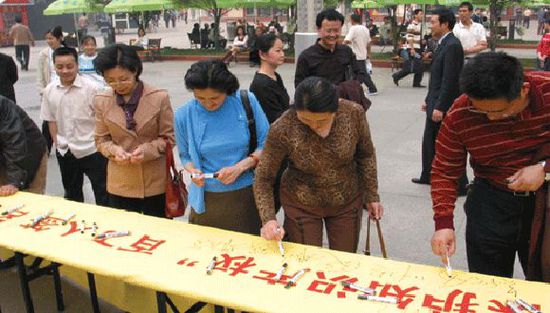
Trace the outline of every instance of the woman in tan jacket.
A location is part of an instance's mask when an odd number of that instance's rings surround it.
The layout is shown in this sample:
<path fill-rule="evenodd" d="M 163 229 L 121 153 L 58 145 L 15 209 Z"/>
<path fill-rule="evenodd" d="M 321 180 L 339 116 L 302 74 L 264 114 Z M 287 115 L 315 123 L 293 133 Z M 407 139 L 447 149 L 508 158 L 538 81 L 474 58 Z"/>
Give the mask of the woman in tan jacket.
<path fill-rule="evenodd" d="M 99 152 L 109 159 L 107 174 L 107 190 L 109 194 L 109 204 L 113 207 L 160 217 L 164 216 L 166 178 L 165 161 L 165 150 L 167 141 L 173 144 L 174 140 L 173 121 L 173 113 L 167 92 L 143 83 L 139 78 L 142 71 L 142 64 L 135 50 L 126 45 L 118 44 L 103 49 L 95 60 L 96 69 L 113 90 L 95 97 L 96 118 L 96 144 Z"/>

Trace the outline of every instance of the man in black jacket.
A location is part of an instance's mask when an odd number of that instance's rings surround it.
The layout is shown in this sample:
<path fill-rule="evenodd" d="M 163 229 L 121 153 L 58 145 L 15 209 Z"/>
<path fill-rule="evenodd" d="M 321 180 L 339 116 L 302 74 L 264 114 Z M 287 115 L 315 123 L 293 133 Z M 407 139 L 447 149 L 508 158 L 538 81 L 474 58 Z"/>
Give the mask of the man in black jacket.
<path fill-rule="evenodd" d="M 20 190 L 24 190 L 36 193 L 44 193 L 46 178 L 47 157 L 46 152 L 46 143 L 40 131 L 36 125 L 29 117 L 25 111 L 8 98 L 0 96 L 0 196 L 8 196 L 13 194 Z"/>
<path fill-rule="evenodd" d="M 435 142 L 440 126 L 445 114 L 456 98 L 460 95 L 459 82 L 459 76 L 463 67 L 464 53 L 460 41 L 453 35 L 452 31 L 456 21 L 453 12 L 447 9 L 440 9 L 433 12 L 431 18 L 432 34 L 435 38 L 439 38 L 439 43 L 435 51 L 431 67 L 431 72 L 428 93 L 422 106 L 422 110 L 426 112 L 426 121 L 422 144 L 422 171 L 420 177 L 411 179 L 413 183 L 424 184 L 430 184 L 430 175 L 432 166 L 432 162 L 435 155 Z M 459 194 L 465 194 L 467 179 L 465 175 L 460 179 L 459 186 Z"/>
<path fill-rule="evenodd" d="M 0 53 L 0 95 L 8 98 L 15 102 L 16 101 L 14 88 L 13 86 L 18 79 L 18 72 L 17 67 L 12 57 L 2 53 Z"/>

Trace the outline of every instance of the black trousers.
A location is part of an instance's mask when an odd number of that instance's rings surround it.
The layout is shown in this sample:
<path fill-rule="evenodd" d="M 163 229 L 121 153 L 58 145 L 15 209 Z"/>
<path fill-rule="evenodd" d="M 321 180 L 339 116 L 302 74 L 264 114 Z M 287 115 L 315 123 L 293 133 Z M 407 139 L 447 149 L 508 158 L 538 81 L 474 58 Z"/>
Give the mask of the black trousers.
<path fill-rule="evenodd" d="M 142 198 L 130 198 L 116 195 L 108 193 L 108 200 L 109 206 L 115 208 L 157 217 L 165 217 L 165 194 L 163 194 Z"/>
<path fill-rule="evenodd" d="M 486 180 L 476 179 L 469 190 L 467 199 L 464 206 L 467 217 L 466 234 L 466 243 L 468 264 L 470 272 L 506 277 L 512 277 L 516 253 L 517 253 L 525 274 L 527 270 L 529 241 L 535 203 L 535 196 L 519 197 L 491 186 Z"/>
<path fill-rule="evenodd" d="M 56 150 L 56 154 L 62 177 L 62 181 L 65 193 L 64 197 L 69 200 L 83 202 L 84 198 L 82 188 L 84 173 L 90 180 L 95 197 L 96 204 L 106 206 L 108 203 L 106 188 L 106 175 L 107 159 L 98 152 L 92 154 L 82 158 L 78 159 L 69 151 L 63 156 Z"/>
<path fill-rule="evenodd" d="M 48 123 L 47 121 L 43 121 L 41 129 L 47 145 L 48 154 L 50 153 L 52 145 L 53 145 L 53 141 L 49 128 Z"/>
<path fill-rule="evenodd" d="M 16 59 L 20 62 L 22 70 L 28 70 L 29 61 L 30 49 L 29 45 L 16 45 L 15 48 Z"/>
<path fill-rule="evenodd" d="M 414 72 L 413 82 L 413 86 L 419 86 L 422 80 L 423 76 L 424 68 L 423 61 L 419 58 L 410 57 L 409 59 L 404 61 L 402 69 L 392 75 L 394 79 L 398 81 L 402 79 L 408 75 Z"/>
<path fill-rule="evenodd" d="M 424 133 L 422 141 L 422 171 L 419 179 L 426 181 L 430 181 L 431 175 L 432 163 L 436 153 L 435 149 L 436 139 L 441 125 L 440 121 L 439 123 L 434 122 L 431 118 L 427 116 L 425 126 Z M 460 178 L 458 183 L 459 189 L 465 188 L 468 183 L 468 179 L 466 174 Z"/>
<path fill-rule="evenodd" d="M 367 72 L 366 67 L 366 61 L 364 60 L 356 60 L 358 66 L 364 71 L 364 75 L 362 81 L 367 87 L 370 93 L 371 92 L 377 92 L 377 88 L 372 79 L 369 73 Z"/>

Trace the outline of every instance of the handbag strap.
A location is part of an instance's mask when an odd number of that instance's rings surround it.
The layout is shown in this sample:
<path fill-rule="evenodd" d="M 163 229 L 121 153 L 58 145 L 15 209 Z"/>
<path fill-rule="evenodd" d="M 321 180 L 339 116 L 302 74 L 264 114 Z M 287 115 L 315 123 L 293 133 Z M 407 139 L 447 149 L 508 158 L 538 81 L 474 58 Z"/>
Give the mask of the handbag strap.
<path fill-rule="evenodd" d="M 173 176 L 177 174 L 177 168 L 176 170 L 173 154 L 173 148 L 169 141 L 167 139 L 166 142 L 165 154 L 166 158 L 166 171 L 167 175 L 171 178 L 173 172 Z"/>
<path fill-rule="evenodd" d="M 249 155 L 255 151 L 257 147 L 257 142 L 256 125 L 254 117 L 249 98 L 247 90 L 241 90 L 240 93 L 241 101 L 247 116 L 247 122 L 249 130 L 250 135 L 249 148 Z"/>

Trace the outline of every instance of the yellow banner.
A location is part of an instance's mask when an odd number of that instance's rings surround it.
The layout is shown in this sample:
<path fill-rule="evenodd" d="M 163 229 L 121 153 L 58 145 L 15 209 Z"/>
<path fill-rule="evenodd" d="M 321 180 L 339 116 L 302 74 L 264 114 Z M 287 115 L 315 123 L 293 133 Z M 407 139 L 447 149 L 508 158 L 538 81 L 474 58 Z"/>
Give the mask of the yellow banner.
<path fill-rule="evenodd" d="M 150 289 L 153 301 L 153 291 L 162 291 L 185 298 L 212 303 L 248 312 L 370 312 L 374 311 L 393 312 L 510 312 L 505 301 L 521 298 L 544 311 L 550 310 L 550 284 L 536 283 L 454 271 L 452 277 L 448 277 L 444 268 L 413 264 L 289 243 L 285 243 L 286 255 L 282 257 L 276 242 L 268 242 L 258 237 L 145 216 L 97 206 L 72 202 L 57 198 L 18 192 L 15 196 L 0 199 L 0 212 L 23 204 L 23 207 L 0 217 L 0 247 L 40 257 L 141 288 Z M 341 282 L 350 282 L 358 286 L 375 289 L 377 296 L 387 299 L 397 298 L 397 304 L 357 299 L 363 293 L 351 287 L 343 287 Z M 294 275 L 302 269 L 307 271 L 291 288 L 285 288 Z M 102 238 L 104 234 L 130 231 L 130 236 Z M 286 271 L 279 281 L 273 279 L 283 264 L 287 263 Z M 62 219 L 75 215 L 66 225 Z M 213 267 L 209 275 L 206 269 L 212 262 Z M 40 216 L 46 217 L 40 221 L 35 220 Z M 95 238 L 91 233 L 97 228 Z M 44 214 L 51 210 L 51 215 Z"/>

